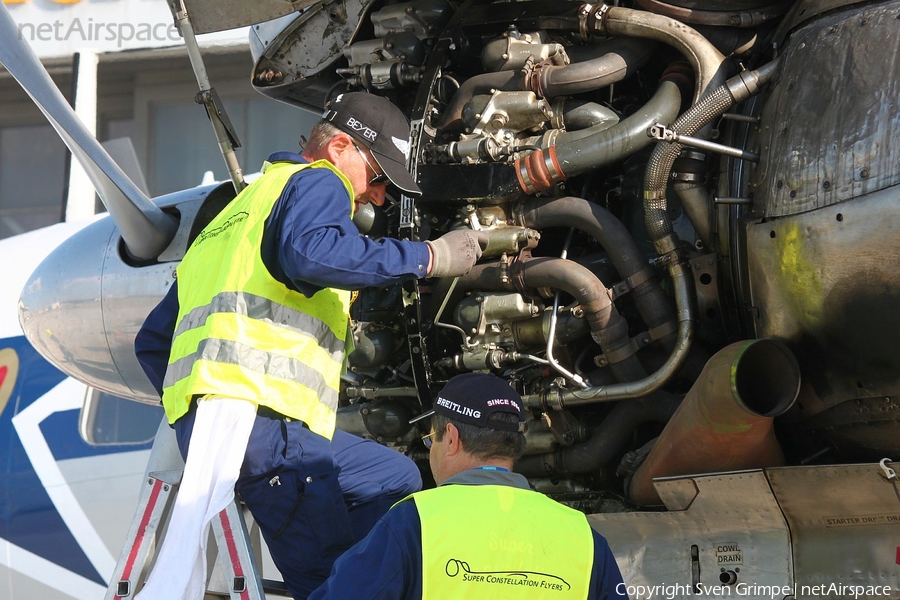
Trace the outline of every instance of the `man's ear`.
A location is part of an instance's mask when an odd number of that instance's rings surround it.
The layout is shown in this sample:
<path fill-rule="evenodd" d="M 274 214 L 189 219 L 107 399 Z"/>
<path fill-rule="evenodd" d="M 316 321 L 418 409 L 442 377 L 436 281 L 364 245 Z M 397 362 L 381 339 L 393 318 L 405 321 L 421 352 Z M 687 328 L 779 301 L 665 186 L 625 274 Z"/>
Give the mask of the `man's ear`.
<path fill-rule="evenodd" d="M 446 454 L 449 456 L 453 456 L 462 450 L 462 446 L 458 430 L 455 425 L 447 422 L 444 434 L 445 441 L 447 442 L 447 450 Z"/>
<path fill-rule="evenodd" d="M 329 141 L 325 148 L 326 154 L 326 158 L 333 164 L 337 165 L 338 160 L 347 152 L 354 150 L 353 142 L 349 135 L 342 133 L 338 133 Z"/>

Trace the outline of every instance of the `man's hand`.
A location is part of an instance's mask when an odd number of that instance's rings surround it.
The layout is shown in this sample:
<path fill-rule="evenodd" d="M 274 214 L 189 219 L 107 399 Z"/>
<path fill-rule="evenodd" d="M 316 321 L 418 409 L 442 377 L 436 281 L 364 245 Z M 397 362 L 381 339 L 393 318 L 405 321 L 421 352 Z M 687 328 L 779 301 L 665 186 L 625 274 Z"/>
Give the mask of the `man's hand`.
<path fill-rule="evenodd" d="M 467 273 L 474 265 L 481 256 L 488 243 L 488 237 L 485 232 L 466 229 L 452 231 L 435 240 L 426 242 L 430 247 L 432 255 L 431 268 L 427 274 L 432 277 L 456 277 Z"/>

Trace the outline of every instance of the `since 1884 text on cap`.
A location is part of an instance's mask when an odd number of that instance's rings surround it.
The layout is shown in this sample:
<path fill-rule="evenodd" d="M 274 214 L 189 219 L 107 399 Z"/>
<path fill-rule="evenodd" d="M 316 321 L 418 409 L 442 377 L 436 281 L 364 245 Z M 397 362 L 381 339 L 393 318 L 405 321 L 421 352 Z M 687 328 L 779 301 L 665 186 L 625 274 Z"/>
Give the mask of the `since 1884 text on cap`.
<path fill-rule="evenodd" d="M 525 413 L 520 395 L 504 380 L 493 375 L 480 373 L 468 373 L 452 377 L 438 395 L 431 410 L 409 421 L 413 423 L 431 416 L 436 413 L 451 419 L 465 423 L 500 430 L 525 432 Z M 488 418 L 498 412 L 513 414 L 519 419 L 517 424 L 504 421 L 493 421 Z"/>

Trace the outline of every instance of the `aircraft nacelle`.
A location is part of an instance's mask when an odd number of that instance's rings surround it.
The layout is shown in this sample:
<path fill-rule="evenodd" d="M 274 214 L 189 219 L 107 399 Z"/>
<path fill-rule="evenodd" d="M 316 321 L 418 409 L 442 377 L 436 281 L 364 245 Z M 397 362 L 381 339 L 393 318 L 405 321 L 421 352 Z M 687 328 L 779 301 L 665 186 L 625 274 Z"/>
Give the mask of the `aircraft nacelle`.
<path fill-rule="evenodd" d="M 165 294 L 174 279 L 174 271 L 188 246 L 188 241 L 203 228 L 197 224 L 198 214 L 207 221 L 236 195 L 231 184 L 217 184 L 177 192 L 155 199 L 159 207 L 178 217 L 179 225 L 174 237 L 157 261 L 137 261 L 128 254 L 116 225 L 110 217 L 100 219 L 64 241 L 33 273 L 24 288 L 20 300 L 20 320 L 27 337 L 41 354 L 68 375 L 95 388 L 117 396 L 154 404 L 159 404 L 159 397 L 136 360 L 133 349 L 134 338 L 146 316 Z"/>

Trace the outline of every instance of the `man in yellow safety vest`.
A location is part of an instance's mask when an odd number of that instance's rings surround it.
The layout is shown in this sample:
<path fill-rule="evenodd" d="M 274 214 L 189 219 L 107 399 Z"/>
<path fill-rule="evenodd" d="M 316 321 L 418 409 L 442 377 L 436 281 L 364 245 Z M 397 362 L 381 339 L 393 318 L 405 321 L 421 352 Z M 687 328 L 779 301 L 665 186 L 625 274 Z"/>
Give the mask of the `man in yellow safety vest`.
<path fill-rule="evenodd" d="M 429 242 L 389 239 L 374 240 L 361 236 L 351 218 L 358 204 L 384 204 L 388 183 L 410 196 L 421 192 L 405 167 L 409 156 L 409 124 L 400 110 L 384 98 L 360 92 L 339 95 L 313 130 L 302 154 L 281 151 L 270 156 L 261 175 L 224 208 L 194 239 L 177 270 L 177 280 L 161 304 L 148 317 L 135 342 L 137 358 L 160 393 L 186 463 L 174 510 L 154 570 L 136 600 L 200 599 L 206 588 L 206 540 L 210 520 L 232 500 L 235 489 L 250 509 L 292 597 L 301 600 L 326 578 L 336 557 L 361 537 L 393 503 L 422 486 L 417 467 L 404 455 L 335 429 L 341 370 L 350 343 L 347 338 L 351 290 L 388 285 L 422 277 L 460 276 L 476 262 L 486 241 L 472 230 L 456 230 Z"/>
<path fill-rule="evenodd" d="M 590 527 L 585 515 L 531 490 L 525 477 L 510 471 L 525 449 L 523 402 L 517 392 L 499 377 L 472 372 L 452 378 L 439 394 L 431 410 L 414 420 L 431 417 L 431 433 L 423 439 L 430 450 L 430 466 L 438 488 L 415 493 L 394 506 L 364 539 L 338 559 L 328 580 L 310 596 L 310 600 L 390 598 L 394 600 L 476 598 L 496 600 L 533 598 L 627 600 L 621 574 L 605 539 Z"/>

